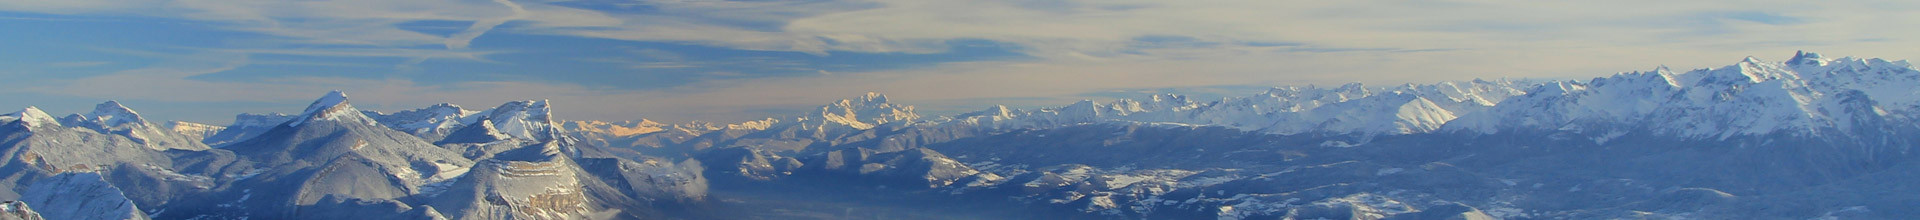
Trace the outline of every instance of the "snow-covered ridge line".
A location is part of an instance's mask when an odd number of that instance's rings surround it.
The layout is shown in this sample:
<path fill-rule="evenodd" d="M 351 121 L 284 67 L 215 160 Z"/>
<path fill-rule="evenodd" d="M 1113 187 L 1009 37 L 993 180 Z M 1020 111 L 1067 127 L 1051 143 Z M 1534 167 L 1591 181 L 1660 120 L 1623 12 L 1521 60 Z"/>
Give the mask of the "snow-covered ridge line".
<path fill-rule="evenodd" d="M 1176 94 L 1155 95 L 1139 100 L 1123 99 L 1105 103 L 1083 101 L 1061 107 L 1025 111 L 996 106 L 981 111 L 930 120 L 939 123 L 962 123 L 997 128 L 1040 128 L 1107 121 L 1190 124 L 1226 127 L 1277 134 L 1325 133 L 1344 134 L 1407 134 L 1441 132 L 1494 133 L 1511 130 L 1571 131 L 1600 138 L 1646 129 L 1650 135 L 1692 138 L 1726 138 L 1741 135 L 1851 133 L 1879 130 L 1920 119 L 1920 84 L 1920 71 L 1906 61 L 1848 57 L 1833 59 L 1801 51 L 1785 62 L 1769 62 L 1749 57 L 1731 66 L 1675 72 L 1663 66 L 1651 71 L 1622 73 L 1583 81 L 1537 81 L 1483 80 L 1375 87 L 1355 83 L 1329 88 L 1313 86 L 1274 88 L 1260 94 L 1199 103 Z"/>
<path fill-rule="evenodd" d="M 1783 134 L 1804 136 L 1831 133 L 1854 133 L 1883 129 L 1913 121 L 1920 108 L 1920 79 L 1920 71 L 1907 62 L 1847 57 L 1829 60 L 1816 53 L 1800 52 L 1786 62 L 1768 62 L 1750 57 L 1727 67 L 1675 72 L 1663 67 L 1651 71 L 1623 73 L 1584 81 L 1551 82 L 1531 90 L 1531 94 L 1502 102 L 1491 110 L 1464 116 L 1448 124 L 1444 130 L 1487 134 L 1518 130 L 1553 130 L 1600 136 L 1646 130 L 1655 135 L 1695 138 L 1723 139 L 1732 137 Z"/>
<path fill-rule="evenodd" d="M 699 133 L 716 130 L 763 130 L 791 128 L 814 134 L 871 129 L 887 124 L 960 125 L 994 129 L 1041 128 L 1111 121 L 1219 126 L 1276 134 L 1326 133 L 1383 135 L 1446 132 L 1495 133 L 1508 130 L 1558 130 L 1598 136 L 1618 135 L 1629 130 L 1648 130 L 1657 135 L 1710 138 L 1779 133 L 1809 133 L 1876 128 L 1888 120 L 1913 121 L 1920 106 L 1920 73 L 1909 62 L 1848 57 L 1828 59 L 1816 53 L 1801 52 L 1784 62 L 1769 62 L 1750 57 L 1725 67 L 1676 72 L 1663 66 L 1650 71 L 1621 73 L 1582 81 L 1476 80 L 1374 87 L 1353 83 L 1333 87 L 1309 86 L 1276 87 L 1255 95 L 1196 101 L 1182 95 L 1166 94 L 1107 102 L 1082 101 L 1059 107 L 1025 110 L 996 106 L 980 111 L 950 116 L 922 117 L 912 106 L 890 103 L 887 96 L 874 93 L 830 103 L 801 114 L 728 124 L 687 123 L 671 125 L 647 121 L 616 123 L 589 121 L 570 122 L 551 119 L 545 100 L 517 101 L 484 111 L 470 111 L 448 104 L 390 114 L 365 112 L 387 126 L 411 133 L 447 133 L 484 119 L 516 138 L 543 139 L 565 131 L 568 123 L 584 132 L 613 132 L 622 137 L 673 130 Z M 319 106 L 334 99 L 322 98 L 314 104 Z"/>
<path fill-rule="evenodd" d="M 1461 114 L 1482 111 L 1507 98 L 1525 94 L 1524 89 L 1539 84 L 1535 82 L 1500 79 L 1399 85 L 1388 87 L 1368 87 L 1357 82 L 1336 87 L 1300 86 L 1277 87 L 1252 96 L 1224 98 L 1220 100 L 1204 102 L 1194 101 L 1185 96 L 1172 94 L 1153 95 L 1141 100 L 1124 99 L 1103 103 L 1086 100 L 1062 107 L 1025 111 L 996 106 L 981 111 L 943 118 L 941 122 L 964 123 L 999 128 L 1039 128 L 1106 121 L 1117 121 L 1222 126 L 1277 134 L 1324 133 L 1404 134 L 1432 132 Z"/>

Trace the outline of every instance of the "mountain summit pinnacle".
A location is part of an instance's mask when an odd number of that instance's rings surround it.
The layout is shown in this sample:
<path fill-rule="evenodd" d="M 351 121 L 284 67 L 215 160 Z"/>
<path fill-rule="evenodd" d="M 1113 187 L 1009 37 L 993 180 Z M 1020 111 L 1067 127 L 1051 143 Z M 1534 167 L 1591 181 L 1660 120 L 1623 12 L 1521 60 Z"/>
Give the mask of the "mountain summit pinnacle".
<path fill-rule="evenodd" d="M 323 111 L 329 111 L 339 106 L 343 106 L 347 104 L 348 97 L 342 92 L 337 90 L 333 90 L 327 94 L 322 96 L 306 108 L 302 115 L 311 115 Z"/>
<path fill-rule="evenodd" d="M 1795 56 L 1785 62 L 1790 65 L 1824 65 L 1829 61 L 1817 53 L 1802 51 L 1797 51 Z"/>
<path fill-rule="evenodd" d="M 290 125 L 295 126 L 314 120 L 351 120 L 371 124 L 378 124 L 374 120 L 366 116 L 349 104 L 347 96 L 342 91 L 334 90 L 316 100 L 305 109 L 301 115 L 297 116 L 298 120 L 292 122 Z"/>
<path fill-rule="evenodd" d="M 863 103 L 869 105 L 879 104 L 883 104 L 888 102 L 888 97 L 882 94 L 875 92 L 869 92 L 862 97 Z"/>
<path fill-rule="evenodd" d="M 129 123 L 148 123 L 138 113 L 116 101 L 110 101 L 104 103 L 98 104 L 90 114 L 90 116 L 101 122 L 105 127 L 111 127 Z"/>

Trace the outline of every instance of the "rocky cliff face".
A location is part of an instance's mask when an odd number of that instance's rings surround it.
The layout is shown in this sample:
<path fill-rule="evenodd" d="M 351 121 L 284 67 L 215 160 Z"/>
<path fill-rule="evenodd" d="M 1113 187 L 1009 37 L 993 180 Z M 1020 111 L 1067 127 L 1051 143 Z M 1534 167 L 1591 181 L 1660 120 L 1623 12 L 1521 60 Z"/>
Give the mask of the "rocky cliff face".
<path fill-rule="evenodd" d="M 15 201 L 7 201 L 5 202 L 0 202 L 0 220 L 44 220 L 44 218 L 23 202 Z"/>

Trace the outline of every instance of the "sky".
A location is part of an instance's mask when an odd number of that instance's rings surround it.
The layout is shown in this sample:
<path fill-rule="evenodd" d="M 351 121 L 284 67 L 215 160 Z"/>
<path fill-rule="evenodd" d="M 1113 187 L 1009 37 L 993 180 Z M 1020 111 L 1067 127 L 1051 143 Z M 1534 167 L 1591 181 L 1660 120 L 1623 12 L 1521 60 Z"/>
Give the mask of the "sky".
<path fill-rule="evenodd" d="M 734 122 L 802 112 L 819 105 L 872 92 L 887 94 L 892 102 L 913 105 L 924 114 L 940 115 L 979 110 L 995 104 L 1026 108 L 1064 105 L 1083 99 L 1102 101 L 1166 92 L 1205 97 L 1245 96 L 1273 86 L 1363 83 L 1376 86 L 1486 78 L 1581 79 L 1668 66 L 1677 69 L 1718 68 L 1748 57 L 1780 61 L 1802 50 L 1832 55 L 1897 59 L 1920 58 L 1920 1 L 1602 1 L 1470 0 L 1232 1 L 1039 0 L 1035 1 L 867 0 L 475 0 L 0 0 L 0 97 L 0 108 L 40 107 L 55 115 L 85 112 L 101 101 L 118 100 L 152 120 L 180 120 L 221 124 L 239 113 L 296 113 L 328 90 L 343 90 L 360 109 L 391 112 L 448 102 L 479 110 L 515 100 L 548 99 L 557 118 L 573 120 L 629 120 Z"/>

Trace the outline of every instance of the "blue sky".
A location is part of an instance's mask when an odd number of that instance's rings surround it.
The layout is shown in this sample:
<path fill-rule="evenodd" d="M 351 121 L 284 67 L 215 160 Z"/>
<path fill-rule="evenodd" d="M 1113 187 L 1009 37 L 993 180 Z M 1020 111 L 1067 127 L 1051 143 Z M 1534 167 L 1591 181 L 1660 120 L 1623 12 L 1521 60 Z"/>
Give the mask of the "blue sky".
<path fill-rule="evenodd" d="M 1270 86 L 1363 82 L 1377 85 L 1485 78 L 1585 78 L 1668 65 L 1677 68 L 1719 67 L 1748 56 L 1780 60 L 1800 49 L 1835 55 L 1908 59 L 1920 54 L 1911 26 L 1920 26 L 1916 3 L 1897 1 L 1638 1 L 1560 2 L 1484 0 L 1442 1 L 1089 1 L 1067 0 L 1013 1 L 864 0 L 746 1 L 696 0 L 324 0 L 302 1 L 214 0 L 29 0 L 0 2 L 0 78 L 0 108 L 36 106 L 57 114 L 81 112 L 104 100 L 119 100 L 155 118 L 222 123 L 241 112 L 294 112 L 327 90 L 345 90 L 362 109 L 393 111 L 447 102 L 480 109 L 511 100 L 552 99 L 561 118 L 594 120 L 735 121 L 794 111 L 875 90 L 936 115 L 983 109 L 992 104 L 1032 107 L 1063 105 L 1079 99 L 1107 100 L 1170 92 L 1206 97 L 1252 94 Z"/>

